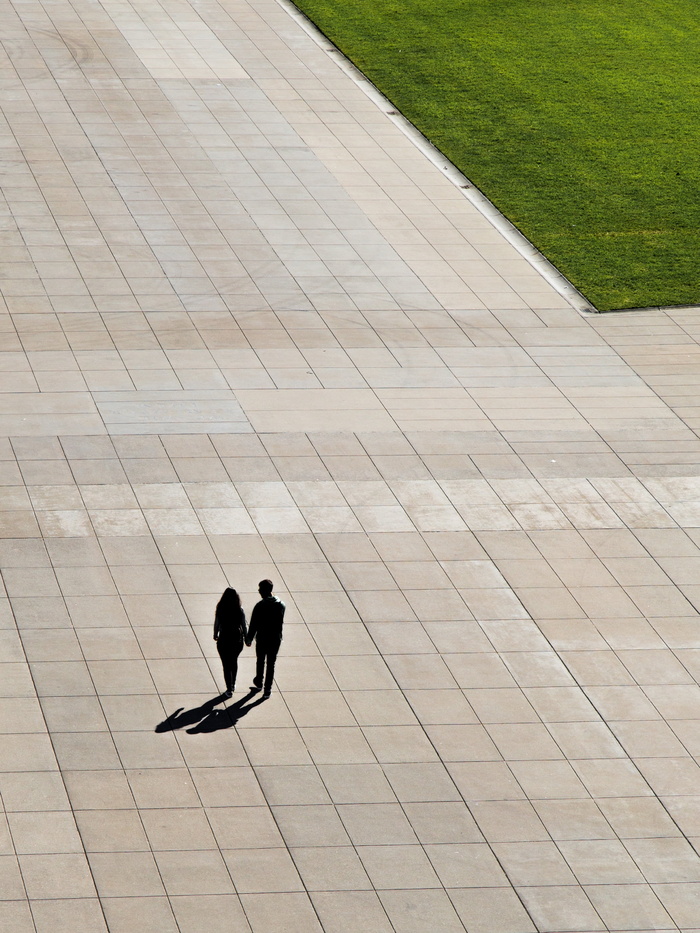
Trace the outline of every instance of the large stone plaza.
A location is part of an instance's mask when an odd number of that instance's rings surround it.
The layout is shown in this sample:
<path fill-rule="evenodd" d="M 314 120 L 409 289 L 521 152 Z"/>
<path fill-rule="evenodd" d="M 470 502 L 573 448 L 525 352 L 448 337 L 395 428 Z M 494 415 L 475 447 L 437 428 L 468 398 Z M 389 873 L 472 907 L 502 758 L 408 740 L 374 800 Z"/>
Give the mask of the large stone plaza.
<path fill-rule="evenodd" d="M 582 311 L 580 302 L 434 159 L 326 43 L 277 0 L 168 0 L 134 4 L 112 0 L 3 1 L 0 11 L 0 559 L 0 930 L 7 933 L 572 933 L 700 930 L 700 451 L 698 309 L 600 315 Z M 216 602 L 226 586 L 237 588 L 249 615 L 265 577 L 288 608 L 272 697 L 249 693 L 255 653 L 245 648 L 235 694 L 227 700 L 212 630 Z"/>

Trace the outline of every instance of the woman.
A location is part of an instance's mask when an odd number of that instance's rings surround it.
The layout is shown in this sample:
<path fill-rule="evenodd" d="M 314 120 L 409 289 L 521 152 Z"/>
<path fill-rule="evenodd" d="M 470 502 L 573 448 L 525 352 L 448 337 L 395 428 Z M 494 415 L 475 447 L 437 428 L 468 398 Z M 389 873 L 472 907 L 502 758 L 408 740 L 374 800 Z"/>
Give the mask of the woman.
<path fill-rule="evenodd" d="M 238 657 L 242 650 L 247 634 L 245 614 L 241 606 L 240 598 L 236 590 L 228 587 L 222 595 L 216 607 L 213 637 L 217 644 L 217 648 L 221 659 L 226 686 L 226 696 L 231 697 L 235 688 L 238 663 Z"/>

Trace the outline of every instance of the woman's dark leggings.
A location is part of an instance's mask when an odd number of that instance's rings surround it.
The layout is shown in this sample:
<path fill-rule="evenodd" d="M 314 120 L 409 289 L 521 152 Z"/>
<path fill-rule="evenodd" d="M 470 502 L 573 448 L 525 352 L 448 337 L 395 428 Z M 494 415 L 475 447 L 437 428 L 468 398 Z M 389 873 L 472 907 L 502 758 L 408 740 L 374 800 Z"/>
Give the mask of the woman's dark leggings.
<path fill-rule="evenodd" d="M 237 645 L 223 644 L 220 638 L 217 642 L 217 648 L 221 659 L 226 687 L 227 691 L 234 691 L 237 674 L 238 664 L 238 658 L 242 648 Z"/>

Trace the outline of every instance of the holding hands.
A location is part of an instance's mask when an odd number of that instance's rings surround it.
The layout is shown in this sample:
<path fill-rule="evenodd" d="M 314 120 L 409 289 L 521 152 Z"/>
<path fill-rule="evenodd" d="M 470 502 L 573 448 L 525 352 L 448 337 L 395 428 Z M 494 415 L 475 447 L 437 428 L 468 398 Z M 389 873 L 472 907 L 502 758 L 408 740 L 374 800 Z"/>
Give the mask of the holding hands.
<path fill-rule="evenodd" d="M 264 698 L 269 697 L 272 687 L 276 657 L 281 643 L 285 604 L 272 595 L 273 583 L 267 579 L 260 582 L 258 589 L 261 599 L 254 608 L 248 628 L 238 593 L 228 586 L 216 607 L 213 637 L 221 658 L 226 684 L 226 696 L 230 697 L 234 691 L 238 666 L 238 657 L 244 646 L 250 647 L 256 641 L 256 672 L 252 690 L 258 691 L 264 688 Z"/>

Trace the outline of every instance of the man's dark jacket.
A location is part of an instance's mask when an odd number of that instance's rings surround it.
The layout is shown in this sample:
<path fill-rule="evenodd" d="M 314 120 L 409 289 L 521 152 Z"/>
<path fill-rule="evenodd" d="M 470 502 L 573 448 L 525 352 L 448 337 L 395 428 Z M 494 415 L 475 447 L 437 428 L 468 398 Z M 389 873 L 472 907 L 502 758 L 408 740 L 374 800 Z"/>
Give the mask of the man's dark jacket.
<path fill-rule="evenodd" d="M 282 601 L 271 595 L 260 600 L 253 609 L 249 625 L 247 643 L 251 644 L 257 635 L 257 645 L 262 649 L 278 649 L 282 639 L 282 633 L 285 605 Z"/>

